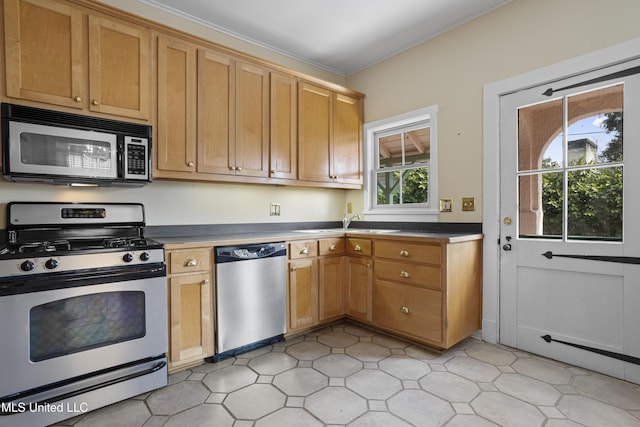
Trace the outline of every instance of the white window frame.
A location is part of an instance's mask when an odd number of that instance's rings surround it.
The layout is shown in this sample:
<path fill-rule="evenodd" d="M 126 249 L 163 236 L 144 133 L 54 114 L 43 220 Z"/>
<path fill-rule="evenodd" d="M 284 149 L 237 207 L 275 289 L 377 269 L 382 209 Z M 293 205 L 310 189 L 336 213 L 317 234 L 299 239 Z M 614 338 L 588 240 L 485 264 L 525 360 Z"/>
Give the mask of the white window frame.
<path fill-rule="evenodd" d="M 364 203 L 364 211 L 365 219 L 371 219 L 377 221 L 398 221 L 431 222 L 438 220 L 438 148 L 437 116 L 438 112 L 437 104 L 409 112 L 372 122 L 364 125 L 365 145 Z M 430 128 L 430 152 L 428 189 L 429 203 L 413 205 L 409 204 L 380 206 L 376 206 L 377 190 L 376 192 L 377 183 L 375 173 L 378 156 L 377 135 L 387 133 L 392 129 L 401 132 L 407 128 L 414 127 L 418 125 L 423 125 Z"/>

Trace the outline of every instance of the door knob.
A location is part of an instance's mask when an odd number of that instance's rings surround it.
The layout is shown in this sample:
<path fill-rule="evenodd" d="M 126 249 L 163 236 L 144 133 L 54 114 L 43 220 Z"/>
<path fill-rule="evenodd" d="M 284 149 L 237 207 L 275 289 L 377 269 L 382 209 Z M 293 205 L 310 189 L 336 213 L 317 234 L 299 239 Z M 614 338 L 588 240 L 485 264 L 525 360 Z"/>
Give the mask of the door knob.
<path fill-rule="evenodd" d="M 503 250 L 507 251 L 511 251 L 512 249 L 512 245 L 509 243 L 506 244 L 502 246 Z"/>

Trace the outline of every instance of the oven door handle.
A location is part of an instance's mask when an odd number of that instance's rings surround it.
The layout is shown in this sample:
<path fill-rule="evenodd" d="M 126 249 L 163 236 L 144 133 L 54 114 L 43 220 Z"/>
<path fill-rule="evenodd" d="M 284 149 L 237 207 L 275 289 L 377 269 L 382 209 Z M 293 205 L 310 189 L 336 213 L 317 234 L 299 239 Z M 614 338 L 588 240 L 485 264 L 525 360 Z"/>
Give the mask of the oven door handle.
<path fill-rule="evenodd" d="M 81 270 L 74 272 L 66 272 L 25 276 L 19 276 L 6 279 L 0 279 L 0 297 L 3 296 L 77 287 L 119 282 L 160 277 L 166 277 L 166 266 L 163 264 L 151 264 L 142 266 L 134 266 L 118 267 L 106 269 L 91 269 Z"/>

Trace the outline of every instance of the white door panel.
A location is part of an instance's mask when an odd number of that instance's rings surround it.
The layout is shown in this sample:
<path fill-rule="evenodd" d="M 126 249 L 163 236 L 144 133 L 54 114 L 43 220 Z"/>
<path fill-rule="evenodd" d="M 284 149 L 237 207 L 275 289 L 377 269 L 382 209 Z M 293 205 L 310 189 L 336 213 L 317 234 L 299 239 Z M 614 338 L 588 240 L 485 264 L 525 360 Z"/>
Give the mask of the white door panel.
<path fill-rule="evenodd" d="M 635 382 L 640 384 L 640 364 L 601 354 L 598 351 L 640 359 L 640 265 L 614 262 L 616 257 L 640 257 L 640 165 L 640 79 L 638 75 L 611 77 L 612 73 L 638 66 L 640 62 L 635 61 L 503 96 L 500 100 L 500 246 L 500 343 Z M 612 124 L 621 117 L 625 125 L 606 129 L 600 123 Z M 550 97 L 543 94 L 549 88 L 556 90 Z M 591 259 L 587 257 L 605 257 L 605 261 Z M 606 75 L 606 81 L 592 81 Z M 551 336 L 551 343 L 541 337 Z M 550 251 L 551 257 L 542 256 Z"/>

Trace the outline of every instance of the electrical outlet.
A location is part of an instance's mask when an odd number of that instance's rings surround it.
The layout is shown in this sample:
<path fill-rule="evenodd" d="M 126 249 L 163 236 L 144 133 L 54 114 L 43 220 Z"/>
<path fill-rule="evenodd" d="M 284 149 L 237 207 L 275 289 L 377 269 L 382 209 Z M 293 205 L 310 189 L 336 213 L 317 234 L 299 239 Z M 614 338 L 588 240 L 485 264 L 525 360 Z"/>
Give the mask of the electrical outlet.
<path fill-rule="evenodd" d="M 470 197 L 472 198 L 462 198 L 462 210 L 465 211 L 475 211 L 475 198 Z"/>
<path fill-rule="evenodd" d="M 347 202 L 347 206 L 346 209 L 347 213 L 351 214 L 352 212 L 353 214 L 353 207 L 352 202 Z"/>
<path fill-rule="evenodd" d="M 452 212 L 452 199 L 440 199 L 439 204 L 439 208 L 440 212 Z"/>
<path fill-rule="evenodd" d="M 279 203 L 271 203 L 270 206 L 270 216 L 280 216 L 281 207 Z"/>

